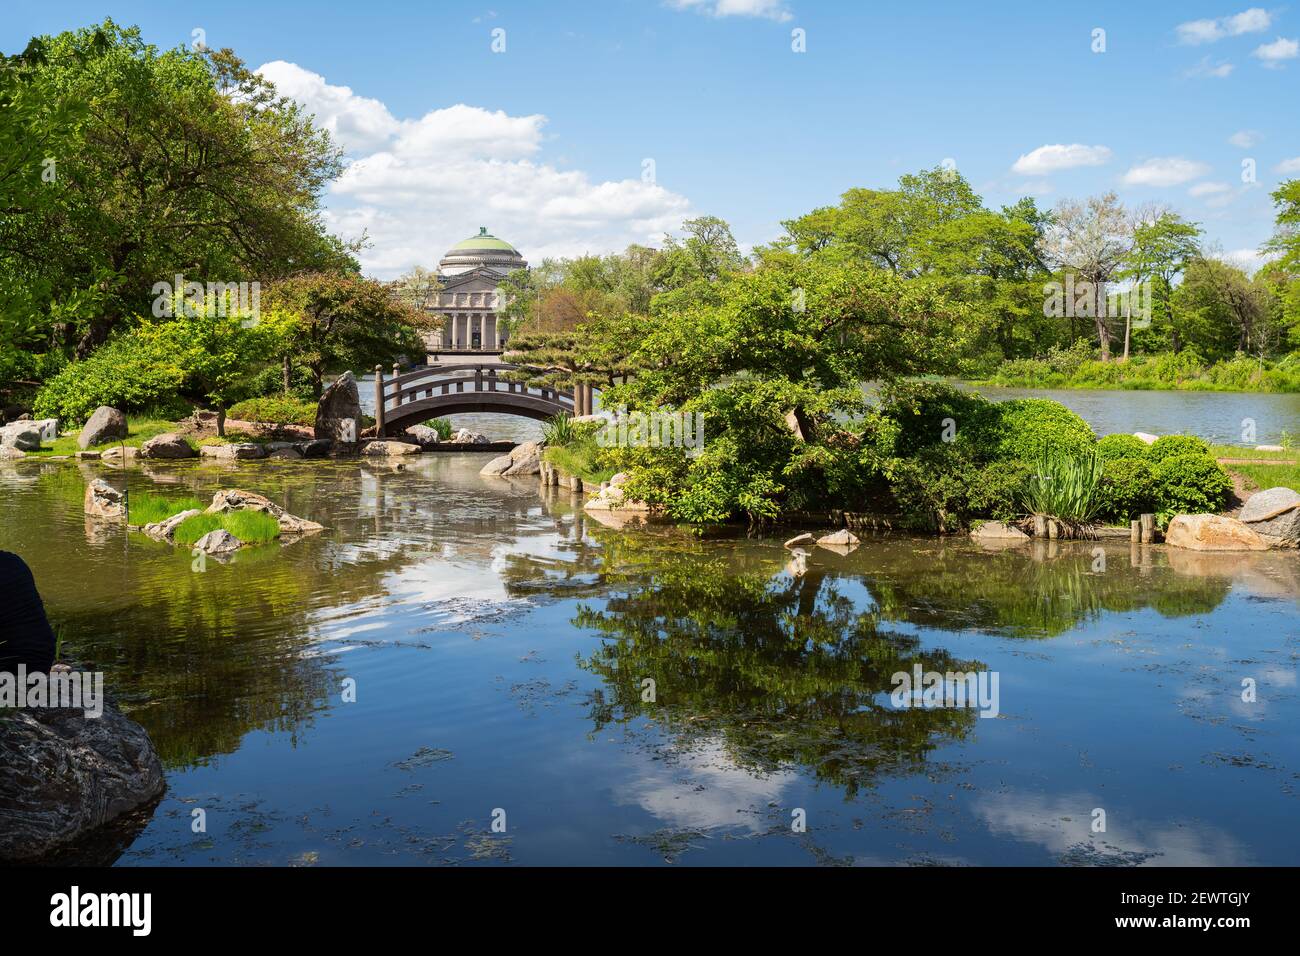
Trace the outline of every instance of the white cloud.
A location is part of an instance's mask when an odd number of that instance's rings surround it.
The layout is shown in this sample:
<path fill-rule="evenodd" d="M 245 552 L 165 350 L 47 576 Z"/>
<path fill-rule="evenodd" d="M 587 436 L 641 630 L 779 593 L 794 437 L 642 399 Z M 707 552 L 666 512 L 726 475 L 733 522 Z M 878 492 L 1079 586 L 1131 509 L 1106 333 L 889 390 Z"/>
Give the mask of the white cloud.
<path fill-rule="evenodd" d="M 1107 146 L 1090 146 L 1079 144 L 1052 144 L 1039 147 L 1027 154 L 1021 155 L 1011 167 L 1013 172 L 1023 175 L 1046 175 L 1054 171 L 1083 166 L 1095 166 L 1104 164 L 1111 159 L 1112 153 Z"/>
<path fill-rule="evenodd" d="M 326 222 L 333 231 L 349 239 L 366 232 L 373 244 L 359 256 L 367 273 L 391 279 L 417 263 L 432 268 L 452 244 L 476 232 L 481 224 L 516 246 L 533 263 L 545 257 L 620 250 L 631 242 L 654 243 L 693 212 L 687 198 L 642 178 L 639 163 L 625 180 L 594 181 L 580 170 L 562 170 L 541 158 L 546 116 L 516 116 L 462 104 L 435 109 L 415 120 L 397 120 L 382 102 L 357 95 L 347 87 L 329 85 L 322 76 L 290 63 L 276 62 L 260 68 L 283 93 L 297 99 L 337 136 L 351 160 L 327 196 Z"/>
<path fill-rule="evenodd" d="M 258 73 L 275 84 L 279 93 L 306 105 L 315 113 L 318 124 L 330 132 L 336 143 L 349 153 L 364 152 L 382 145 L 395 133 L 399 125 L 383 103 L 377 100 L 358 96 L 348 87 L 327 84 L 322 76 L 286 61 L 272 61 L 258 68 Z"/>
<path fill-rule="evenodd" d="M 1215 63 L 1208 57 L 1204 57 L 1196 66 L 1186 71 L 1184 75 L 1189 77 L 1226 78 L 1231 75 L 1235 67 L 1232 63 L 1225 61 Z"/>
<path fill-rule="evenodd" d="M 1131 168 L 1123 175 L 1122 182 L 1126 185 L 1163 187 L 1180 185 L 1204 175 L 1209 169 L 1205 164 L 1179 157 L 1165 157 L 1152 159 Z"/>
<path fill-rule="evenodd" d="M 1257 144 L 1260 140 L 1260 135 L 1257 131 L 1251 130 L 1242 130 L 1236 132 L 1229 137 L 1227 141 L 1230 145 L 1233 145 L 1243 149 L 1248 149 Z"/>
<path fill-rule="evenodd" d="M 1275 172 L 1283 174 L 1287 174 L 1300 173 L 1300 156 L 1284 160 L 1274 167 Z"/>
<path fill-rule="evenodd" d="M 1204 182 L 1192 186 L 1189 190 L 1189 195 L 1196 197 L 1201 197 L 1219 194 L 1231 191 L 1232 187 L 1230 185 L 1218 182 Z"/>
<path fill-rule="evenodd" d="M 1261 267 L 1270 260 L 1271 256 L 1253 248 L 1245 248 L 1229 251 L 1211 252 L 1210 257 L 1243 270 L 1247 273 L 1252 275 Z"/>
<path fill-rule="evenodd" d="M 668 0 L 668 5 L 674 9 L 695 11 L 719 18 L 735 16 L 764 18 L 785 22 L 792 19 L 792 15 L 785 5 L 784 0 Z"/>
<path fill-rule="evenodd" d="M 1268 29 L 1272 22 L 1272 14 L 1261 8 L 1251 8 L 1240 13 L 1226 17 L 1201 19 L 1181 23 L 1174 30 L 1183 44 L 1196 45 L 1213 42 L 1228 37 L 1251 33 L 1262 32 Z"/>
<path fill-rule="evenodd" d="M 1275 68 L 1280 68 L 1284 61 L 1293 59 L 1300 55 L 1300 41 L 1280 37 L 1271 43 L 1262 44 L 1251 54 L 1261 60 L 1266 67 Z"/>

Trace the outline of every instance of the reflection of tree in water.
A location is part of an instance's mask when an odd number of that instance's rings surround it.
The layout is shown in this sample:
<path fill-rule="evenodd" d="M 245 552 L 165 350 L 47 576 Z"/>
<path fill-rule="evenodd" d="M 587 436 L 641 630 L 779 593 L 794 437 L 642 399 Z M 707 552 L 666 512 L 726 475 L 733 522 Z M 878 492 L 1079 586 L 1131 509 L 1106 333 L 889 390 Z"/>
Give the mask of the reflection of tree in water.
<path fill-rule="evenodd" d="M 735 764 L 757 772 L 773 772 L 784 766 L 801 766 L 852 794 L 881 774 L 920 768 L 933 747 L 968 734 L 976 714 L 969 710 L 896 710 L 890 705 L 891 676 L 918 663 L 926 670 L 977 670 L 981 664 L 956 660 L 941 651 L 921 651 L 917 639 L 882 631 L 874 618 L 836 590 L 833 579 L 820 570 L 796 579 L 784 574 L 771 550 L 761 557 L 724 543 L 703 543 L 669 535 L 602 533 L 600 556 L 589 555 L 592 590 L 606 597 L 603 608 L 582 607 L 573 623 L 599 632 L 608 639 L 581 665 L 607 682 L 592 708 L 596 728 L 641 717 L 657 720 L 685 748 L 720 740 Z M 655 680 L 655 703 L 642 702 L 644 678 Z M 524 558 L 516 567 L 518 579 L 526 580 L 531 562 Z"/>
<path fill-rule="evenodd" d="M 1098 570 L 1093 544 L 1074 542 L 1064 545 L 1036 542 L 1035 546 L 989 554 L 973 553 L 969 548 L 933 546 L 892 549 L 889 561 L 877 562 L 865 573 L 866 583 L 879 604 L 881 618 L 943 629 L 979 628 L 1014 637 L 1052 637 L 1108 612 L 1128 612 L 1150 607 L 1167 618 L 1209 613 L 1222 602 L 1231 589 L 1231 580 L 1220 577 L 1190 577 L 1171 574 L 1164 553 L 1157 555 L 1149 548 L 1106 547 L 1104 570 Z"/>

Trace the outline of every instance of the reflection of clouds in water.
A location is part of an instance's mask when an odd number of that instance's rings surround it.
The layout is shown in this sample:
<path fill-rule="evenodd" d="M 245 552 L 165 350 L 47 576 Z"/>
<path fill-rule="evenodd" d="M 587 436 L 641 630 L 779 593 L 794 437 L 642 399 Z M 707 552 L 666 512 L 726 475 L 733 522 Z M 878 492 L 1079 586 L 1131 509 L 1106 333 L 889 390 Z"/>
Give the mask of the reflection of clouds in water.
<path fill-rule="evenodd" d="M 1109 807 L 1098 797 L 1082 793 L 1054 796 L 1012 793 L 977 800 L 972 812 L 987 825 L 991 833 L 1041 845 L 1056 856 L 1081 845 L 1093 847 L 1101 857 L 1122 854 L 1151 855 L 1139 865 L 1163 866 L 1216 866 L 1245 865 L 1250 862 L 1240 842 L 1221 830 L 1201 824 L 1194 826 L 1164 821 L 1158 822 L 1122 817 L 1118 809 Z M 1092 810 L 1098 807 L 1106 808 L 1106 833 L 1091 833 Z"/>
<path fill-rule="evenodd" d="M 671 764 L 658 759 L 635 769 L 633 778 L 615 787 L 615 799 L 622 804 L 637 804 L 672 828 L 709 828 L 743 826 L 754 832 L 766 831 L 771 821 L 767 814 L 739 812 L 754 808 L 763 808 L 770 802 L 780 803 L 783 792 L 799 778 L 796 773 L 785 771 L 759 776 L 736 766 L 719 742 L 709 742 L 680 755 Z"/>

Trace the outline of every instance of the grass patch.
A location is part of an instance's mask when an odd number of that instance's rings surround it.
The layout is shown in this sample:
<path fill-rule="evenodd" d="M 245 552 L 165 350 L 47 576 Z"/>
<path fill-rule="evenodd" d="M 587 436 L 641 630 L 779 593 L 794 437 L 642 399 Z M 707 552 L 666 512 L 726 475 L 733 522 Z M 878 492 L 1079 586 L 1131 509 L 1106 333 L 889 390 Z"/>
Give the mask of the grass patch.
<path fill-rule="evenodd" d="M 1229 465 L 1229 471 L 1240 473 L 1256 484 L 1260 490 L 1281 486 L 1300 492 L 1300 465 L 1253 465 Z"/>
<path fill-rule="evenodd" d="M 440 441 L 445 441 L 451 438 L 454 431 L 452 424 L 447 418 L 436 418 L 425 421 L 423 424 L 436 432 Z"/>
<path fill-rule="evenodd" d="M 278 521 L 266 513 L 247 510 L 240 510 L 226 513 L 196 515 L 180 523 L 175 532 L 175 540 L 180 545 L 189 547 L 213 530 L 223 529 L 241 541 L 250 544 L 263 543 L 273 540 L 280 535 Z"/>
<path fill-rule="evenodd" d="M 1210 444 L 1210 454 L 1217 458 L 1253 459 L 1264 460 L 1279 460 L 1283 461 L 1300 459 L 1300 448 L 1293 448 L 1280 452 L 1255 450 L 1253 446 Z"/>
<path fill-rule="evenodd" d="M 597 453 L 600 449 L 592 438 L 589 443 L 585 441 L 562 447 L 547 447 L 544 452 L 544 459 L 567 474 L 580 476 L 584 482 L 598 485 L 602 482 L 608 481 L 616 472 L 616 468 L 600 466 Z"/>
<path fill-rule="evenodd" d="M 138 492 L 129 496 L 128 502 L 129 512 L 128 519 L 129 523 L 140 526 L 158 522 L 187 510 L 200 509 L 204 507 L 196 497 L 177 498 L 168 498 L 151 494 L 147 492 Z"/>
<path fill-rule="evenodd" d="M 138 447 L 149 439 L 175 430 L 177 426 L 175 422 L 137 416 L 128 416 L 128 437 L 120 442 L 116 440 L 93 446 L 84 450 L 103 451 L 122 444 L 128 447 Z M 74 433 L 59 436 L 49 445 L 28 454 L 41 456 L 60 455 L 71 455 L 83 450 L 78 443 L 80 428 Z"/>

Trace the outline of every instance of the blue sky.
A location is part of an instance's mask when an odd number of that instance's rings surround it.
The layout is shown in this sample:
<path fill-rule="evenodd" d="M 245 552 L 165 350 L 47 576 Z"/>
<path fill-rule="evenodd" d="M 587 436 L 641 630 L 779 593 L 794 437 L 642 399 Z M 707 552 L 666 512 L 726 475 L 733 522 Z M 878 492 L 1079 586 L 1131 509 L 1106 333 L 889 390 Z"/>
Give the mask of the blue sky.
<path fill-rule="evenodd" d="M 426 3 L 82 3 L 11 5 L 0 27 L 0 50 L 15 52 L 29 37 L 112 18 L 139 27 L 159 47 L 188 43 L 200 28 L 211 46 L 228 46 L 316 111 L 347 149 L 351 167 L 328 196 L 331 226 L 347 235 L 366 229 L 373 243 L 363 259 L 368 271 L 387 278 L 414 264 L 433 265 L 448 245 L 486 225 L 530 256 L 608 251 L 655 238 L 689 214 L 712 213 L 727 219 L 744 247 L 777 237 L 780 220 L 832 202 L 850 186 L 891 186 L 900 174 L 951 160 L 991 206 L 1031 194 L 1045 205 L 1114 188 L 1126 203 L 1165 202 L 1205 227 L 1209 239 L 1229 255 L 1255 249 L 1273 231 L 1270 192 L 1280 180 L 1300 175 L 1300 10 L 1225 2 L 882 3 L 821 0 L 634 0 Z M 1254 160 L 1256 183 L 1242 183 L 1242 161 Z M 791 49 L 795 30 L 805 31 L 806 53 Z M 1093 52 L 1095 29 L 1105 30 L 1105 52 Z"/>

